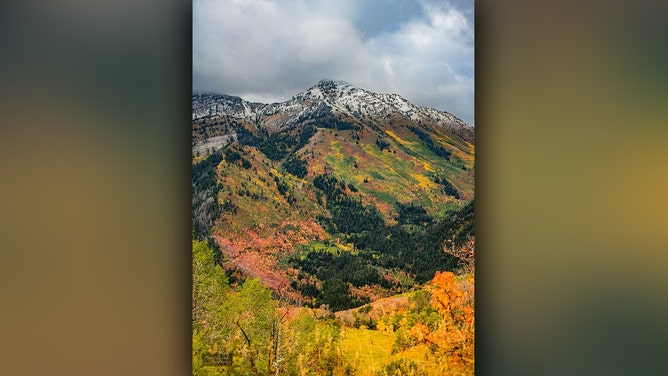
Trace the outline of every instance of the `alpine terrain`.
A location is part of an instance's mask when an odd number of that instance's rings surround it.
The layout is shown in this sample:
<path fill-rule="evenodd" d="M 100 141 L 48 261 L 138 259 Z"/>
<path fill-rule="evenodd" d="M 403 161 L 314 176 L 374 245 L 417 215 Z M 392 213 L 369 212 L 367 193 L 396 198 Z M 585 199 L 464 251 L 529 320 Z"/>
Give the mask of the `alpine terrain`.
<path fill-rule="evenodd" d="M 196 94 L 192 95 L 193 321 L 193 373 L 198 374 L 339 374 L 382 375 L 407 374 L 473 374 L 474 281 L 474 127 L 446 112 L 414 105 L 397 94 L 374 93 L 338 80 L 324 80 L 282 103 L 262 104 L 223 94 Z"/>

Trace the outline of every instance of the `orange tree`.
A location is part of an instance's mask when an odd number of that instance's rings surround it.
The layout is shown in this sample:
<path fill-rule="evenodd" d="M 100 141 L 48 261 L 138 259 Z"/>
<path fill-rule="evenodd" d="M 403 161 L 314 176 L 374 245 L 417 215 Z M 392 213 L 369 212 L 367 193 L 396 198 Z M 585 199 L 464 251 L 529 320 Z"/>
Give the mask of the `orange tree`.
<path fill-rule="evenodd" d="M 409 333 L 417 342 L 427 344 L 433 353 L 442 359 L 444 370 L 449 374 L 473 374 L 474 368 L 474 316 L 473 289 L 474 277 L 473 273 L 458 277 L 450 272 L 437 272 L 429 289 L 431 293 L 431 305 L 441 315 L 443 319 L 435 330 L 430 330 L 428 326 L 421 323 L 416 323 Z"/>

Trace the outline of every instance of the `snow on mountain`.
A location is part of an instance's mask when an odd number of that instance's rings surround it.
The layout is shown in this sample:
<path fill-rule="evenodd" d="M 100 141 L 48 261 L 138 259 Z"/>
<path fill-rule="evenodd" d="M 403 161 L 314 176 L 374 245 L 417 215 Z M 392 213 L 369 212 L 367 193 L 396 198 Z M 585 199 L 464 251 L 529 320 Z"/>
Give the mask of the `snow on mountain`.
<path fill-rule="evenodd" d="M 343 80 L 322 80 L 312 87 L 281 103 L 264 104 L 245 101 L 241 98 L 227 95 L 207 94 L 193 94 L 192 115 L 193 120 L 207 117 L 228 115 L 234 118 L 245 119 L 264 126 L 271 132 L 290 128 L 306 120 L 326 115 L 343 115 L 347 117 L 372 121 L 397 116 L 404 116 L 414 122 L 423 123 L 432 123 L 447 128 L 472 142 L 473 134 L 473 126 L 445 111 L 414 105 L 397 94 L 374 93 L 354 86 Z"/>

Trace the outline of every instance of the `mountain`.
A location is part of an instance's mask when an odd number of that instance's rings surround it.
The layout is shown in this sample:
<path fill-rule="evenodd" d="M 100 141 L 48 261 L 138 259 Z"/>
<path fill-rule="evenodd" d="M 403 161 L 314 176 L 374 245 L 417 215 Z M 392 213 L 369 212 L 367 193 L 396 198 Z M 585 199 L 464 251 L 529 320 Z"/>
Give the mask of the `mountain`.
<path fill-rule="evenodd" d="M 195 94 L 192 98 L 193 196 L 193 230 L 196 238 L 208 240 L 233 283 L 255 276 L 286 300 L 316 306 L 327 305 L 333 310 L 349 309 L 383 297 L 408 290 L 431 279 L 436 271 L 454 270 L 459 266 L 458 259 L 443 251 L 444 247 L 463 247 L 473 243 L 474 149 L 474 130 L 472 126 L 446 112 L 414 105 L 397 94 L 373 93 L 342 81 L 324 80 L 284 102 L 267 104 L 246 101 L 241 98 L 222 94 Z"/>
<path fill-rule="evenodd" d="M 254 122 L 263 126 L 270 131 L 275 132 L 300 125 L 307 121 L 329 116 L 345 119 L 355 119 L 360 123 L 380 125 L 391 119 L 404 118 L 419 124 L 438 125 L 472 143 L 474 135 L 472 126 L 448 113 L 430 108 L 420 107 L 412 104 L 397 94 L 382 94 L 370 92 L 343 81 L 333 80 L 323 80 L 314 86 L 296 95 L 289 100 L 281 103 L 264 104 L 245 101 L 241 98 L 225 95 L 193 95 L 193 120 L 211 117 L 231 117 Z"/>

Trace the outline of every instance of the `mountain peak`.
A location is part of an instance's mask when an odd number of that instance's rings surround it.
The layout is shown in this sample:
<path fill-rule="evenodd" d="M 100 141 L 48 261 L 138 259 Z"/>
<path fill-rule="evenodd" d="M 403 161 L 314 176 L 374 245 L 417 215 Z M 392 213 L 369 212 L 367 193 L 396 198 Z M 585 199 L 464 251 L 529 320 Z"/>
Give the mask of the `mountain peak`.
<path fill-rule="evenodd" d="M 292 100 L 303 100 L 305 99 L 330 101 L 362 90 L 347 82 L 342 80 L 330 79 L 321 79 L 318 83 L 293 97 Z"/>
<path fill-rule="evenodd" d="M 315 86 L 322 88 L 339 87 L 352 87 L 354 86 L 347 82 L 342 80 L 330 79 L 321 79 Z"/>
<path fill-rule="evenodd" d="M 309 89 L 308 91 L 317 93 L 319 92 L 326 96 L 340 96 L 346 92 L 351 93 L 349 92 L 360 90 L 360 89 L 347 82 L 342 80 L 328 79 L 324 79 L 319 81 L 316 85 Z"/>

